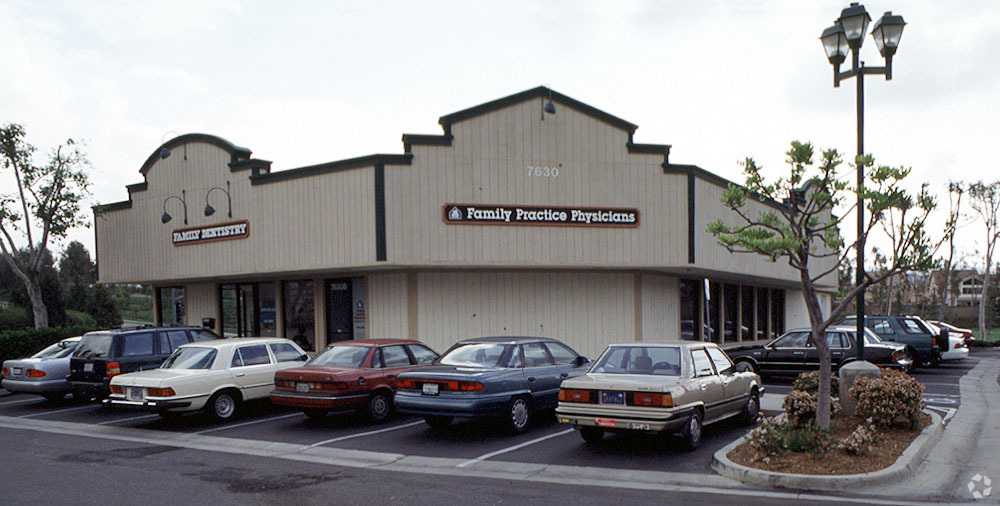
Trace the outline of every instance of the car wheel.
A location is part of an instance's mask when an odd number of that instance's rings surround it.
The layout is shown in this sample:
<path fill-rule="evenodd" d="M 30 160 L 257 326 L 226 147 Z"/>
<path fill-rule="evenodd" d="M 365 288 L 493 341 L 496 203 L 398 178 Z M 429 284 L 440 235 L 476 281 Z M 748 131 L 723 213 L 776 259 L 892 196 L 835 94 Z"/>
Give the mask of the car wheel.
<path fill-rule="evenodd" d="M 701 444 L 702 434 L 702 415 L 697 411 L 691 415 L 685 425 L 681 435 L 684 441 L 685 447 L 690 450 L 694 450 Z"/>
<path fill-rule="evenodd" d="M 61 400 L 65 398 L 66 392 L 50 392 L 52 393 L 47 393 L 41 394 L 45 399 L 50 402 L 56 402 Z"/>
<path fill-rule="evenodd" d="M 902 372 L 909 374 L 915 367 L 917 361 L 916 355 L 913 349 L 909 348 L 905 348 L 904 352 L 910 360 L 910 364 L 903 367 Z"/>
<path fill-rule="evenodd" d="M 601 441 L 604 436 L 604 430 L 598 427 L 588 426 L 581 426 L 579 429 L 580 434 L 584 441 L 589 444 L 595 444 Z"/>
<path fill-rule="evenodd" d="M 741 413 L 741 421 L 745 424 L 750 425 L 756 422 L 760 409 L 760 403 L 759 394 L 755 388 L 750 394 L 748 399 Z"/>
<path fill-rule="evenodd" d="M 441 430 L 447 427 L 452 423 L 453 417 L 445 416 L 426 416 L 424 419 L 427 424 L 434 430 Z"/>
<path fill-rule="evenodd" d="M 375 392 L 369 397 L 367 405 L 367 416 L 373 421 L 378 423 L 383 422 L 391 415 L 393 406 L 391 396 L 384 392 Z"/>
<path fill-rule="evenodd" d="M 514 433 L 519 434 L 526 432 L 531 418 L 531 408 L 529 400 L 524 397 L 515 397 L 510 403 L 508 407 L 508 424 Z"/>
<path fill-rule="evenodd" d="M 756 367 L 750 362 L 746 360 L 742 360 L 735 363 L 735 369 L 739 372 L 748 372 L 757 373 Z"/>
<path fill-rule="evenodd" d="M 308 418 L 312 420 L 317 421 L 321 420 L 325 418 L 328 412 L 326 409 L 303 409 L 302 411 Z"/>
<path fill-rule="evenodd" d="M 223 421 L 231 419 L 236 413 L 238 406 L 238 400 L 236 396 L 233 392 L 224 390 L 216 393 L 209 399 L 206 407 L 208 415 L 216 421 Z"/>

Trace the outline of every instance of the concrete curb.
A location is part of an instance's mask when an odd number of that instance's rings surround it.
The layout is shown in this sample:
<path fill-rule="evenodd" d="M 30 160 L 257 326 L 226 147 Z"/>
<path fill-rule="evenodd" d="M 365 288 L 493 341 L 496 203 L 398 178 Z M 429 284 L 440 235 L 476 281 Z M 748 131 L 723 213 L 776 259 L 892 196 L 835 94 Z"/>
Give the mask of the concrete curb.
<path fill-rule="evenodd" d="M 749 439 L 749 435 L 743 437 L 717 451 L 714 455 L 711 467 L 720 475 L 749 485 L 801 490 L 824 491 L 840 491 L 886 484 L 909 478 L 916 470 L 941 437 L 943 430 L 942 417 L 933 411 L 925 410 L 932 418 L 931 424 L 922 431 L 896 461 L 887 468 L 875 472 L 845 475 L 805 475 L 773 472 L 756 469 L 737 464 L 728 459 L 727 454 Z"/>

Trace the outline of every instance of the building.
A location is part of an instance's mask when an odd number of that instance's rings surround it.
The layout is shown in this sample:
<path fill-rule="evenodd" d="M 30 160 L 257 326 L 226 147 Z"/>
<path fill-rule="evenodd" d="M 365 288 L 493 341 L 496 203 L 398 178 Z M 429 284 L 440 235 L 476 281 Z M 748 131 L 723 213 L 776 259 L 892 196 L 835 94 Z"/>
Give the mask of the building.
<path fill-rule="evenodd" d="M 717 217 L 734 216 L 718 202 L 728 181 L 696 166 L 669 163 L 670 146 L 632 142 L 637 126 L 565 95 L 539 87 L 441 117 L 442 135 L 402 135 L 403 153 L 373 155 L 272 172 L 271 162 L 250 157 L 252 152 L 213 135 L 191 134 L 174 138 L 154 150 L 139 169 L 144 181 L 127 186 L 129 200 L 95 207 L 95 228 L 99 282 L 153 284 L 157 322 L 202 324 L 224 334 L 296 337 L 315 349 L 337 340 L 367 337 L 418 337 L 441 352 L 458 339 L 481 335 L 543 335 L 561 339 L 593 358 L 610 342 L 687 338 L 734 342 L 768 338 L 792 326 L 809 325 L 797 273 L 782 263 L 726 252 L 704 228 Z M 837 283 L 833 274 L 823 286 L 822 304 L 828 309 Z"/>

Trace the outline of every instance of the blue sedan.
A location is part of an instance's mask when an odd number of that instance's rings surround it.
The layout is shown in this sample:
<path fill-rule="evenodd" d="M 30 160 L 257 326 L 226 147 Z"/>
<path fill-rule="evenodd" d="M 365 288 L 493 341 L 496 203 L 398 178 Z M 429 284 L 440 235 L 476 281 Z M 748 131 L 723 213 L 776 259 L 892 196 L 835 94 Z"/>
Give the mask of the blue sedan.
<path fill-rule="evenodd" d="M 432 428 L 440 429 L 449 425 L 454 417 L 472 418 L 503 417 L 513 432 L 522 433 L 527 430 L 533 412 L 557 407 L 560 384 L 564 379 L 579 376 L 587 372 L 589 360 L 556 339 L 537 337 L 484 337 L 459 341 L 439 358 L 434 365 L 402 373 L 398 376 L 395 402 L 398 412 L 422 416 Z"/>

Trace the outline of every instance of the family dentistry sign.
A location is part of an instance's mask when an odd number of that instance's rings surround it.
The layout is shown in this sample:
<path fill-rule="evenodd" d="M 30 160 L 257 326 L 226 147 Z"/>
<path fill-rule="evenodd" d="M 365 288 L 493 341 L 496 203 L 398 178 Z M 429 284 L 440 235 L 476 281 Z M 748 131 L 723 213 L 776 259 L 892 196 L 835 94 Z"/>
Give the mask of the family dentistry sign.
<path fill-rule="evenodd" d="M 208 242 L 238 239 L 242 239 L 249 236 L 249 224 L 247 220 L 232 222 L 200 227 L 195 227 L 175 230 L 172 234 L 172 241 L 175 246 L 187 245 Z"/>
<path fill-rule="evenodd" d="M 446 224 L 507 225 L 533 225 L 595 227 L 624 227 L 633 228 L 639 226 L 639 210 L 628 208 L 562 207 L 512 206 L 485 204 L 444 204 L 443 209 L 443 219 Z"/>

